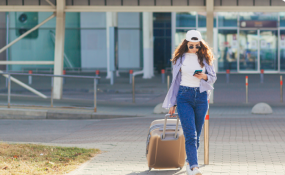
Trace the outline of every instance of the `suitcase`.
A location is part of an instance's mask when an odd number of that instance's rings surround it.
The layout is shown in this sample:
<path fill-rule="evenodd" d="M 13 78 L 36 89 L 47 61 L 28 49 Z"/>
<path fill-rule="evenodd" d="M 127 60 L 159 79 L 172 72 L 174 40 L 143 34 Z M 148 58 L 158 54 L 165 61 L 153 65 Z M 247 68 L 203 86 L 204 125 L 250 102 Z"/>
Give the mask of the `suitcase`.
<path fill-rule="evenodd" d="M 155 120 L 153 121 L 150 126 L 146 144 L 146 156 L 148 163 L 149 170 L 153 169 L 163 169 L 178 168 L 182 169 L 185 163 L 186 156 L 185 147 L 185 140 L 181 124 L 180 125 L 178 114 L 172 114 L 178 117 L 175 119 L 167 119 L 171 114 L 166 114 L 165 119 Z"/>

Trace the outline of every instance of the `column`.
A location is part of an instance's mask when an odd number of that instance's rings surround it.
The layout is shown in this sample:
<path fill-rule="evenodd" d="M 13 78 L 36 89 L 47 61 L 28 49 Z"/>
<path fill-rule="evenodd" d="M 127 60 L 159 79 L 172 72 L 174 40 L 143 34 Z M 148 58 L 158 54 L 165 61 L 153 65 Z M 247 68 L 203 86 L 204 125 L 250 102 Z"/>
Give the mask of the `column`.
<path fill-rule="evenodd" d="M 106 12 L 106 33 L 107 39 L 106 37 L 107 49 L 107 74 L 106 78 L 111 78 L 111 74 L 112 72 L 110 70 L 110 64 L 109 66 L 110 59 L 110 55 L 109 50 L 110 46 L 109 39 L 109 27 L 116 27 L 118 26 L 117 13 L 118 12 Z"/>
<path fill-rule="evenodd" d="M 65 11 L 64 13 L 65 5 L 65 0 L 57 0 L 56 13 L 56 24 L 55 43 L 54 62 L 54 75 L 62 75 L 63 73 L 64 59 L 64 51 L 65 31 Z M 63 84 L 62 82 L 62 78 L 56 77 L 58 78 L 54 78 L 53 90 L 54 88 L 53 95 L 54 99 L 61 99 L 62 97 L 62 88 Z"/>
<path fill-rule="evenodd" d="M 153 67 L 153 13 L 151 12 L 143 12 L 143 78 L 145 79 L 149 79 L 153 77 L 154 76 Z"/>
<path fill-rule="evenodd" d="M 206 18 L 207 34 L 207 42 L 212 49 L 213 47 L 213 30 L 214 14 L 214 0 L 207 0 L 206 3 L 206 10 L 207 14 Z M 210 103 L 213 103 L 214 97 L 214 91 L 212 91 L 210 99 Z M 215 62 L 214 63 L 215 65 Z"/>

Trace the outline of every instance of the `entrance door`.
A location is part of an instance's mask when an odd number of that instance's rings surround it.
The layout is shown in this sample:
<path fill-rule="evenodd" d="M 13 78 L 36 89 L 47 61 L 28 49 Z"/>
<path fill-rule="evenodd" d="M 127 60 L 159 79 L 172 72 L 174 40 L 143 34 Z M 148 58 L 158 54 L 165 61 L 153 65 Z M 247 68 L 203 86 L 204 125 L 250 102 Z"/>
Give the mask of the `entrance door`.
<path fill-rule="evenodd" d="M 257 72 L 259 69 L 259 43 L 258 30 L 240 30 L 239 35 L 239 71 L 244 71 Z"/>
<path fill-rule="evenodd" d="M 278 71 L 278 34 L 277 30 L 259 30 L 254 29 L 250 30 L 240 30 L 239 39 L 240 48 L 239 49 L 239 72 L 260 72 L 261 69 L 264 69 L 266 71 Z"/>
<path fill-rule="evenodd" d="M 260 30 L 260 69 L 263 69 L 269 71 L 278 71 L 278 44 L 277 46 L 278 40 L 278 34 L 277 30 Z"/>

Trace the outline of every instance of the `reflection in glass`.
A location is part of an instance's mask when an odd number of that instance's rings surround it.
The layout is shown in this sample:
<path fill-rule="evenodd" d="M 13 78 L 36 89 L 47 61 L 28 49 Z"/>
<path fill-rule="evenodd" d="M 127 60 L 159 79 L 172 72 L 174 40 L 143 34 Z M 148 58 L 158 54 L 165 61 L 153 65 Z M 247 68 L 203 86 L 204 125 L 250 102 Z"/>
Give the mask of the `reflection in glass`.
<path fill-rule="evenodd" d="M 257 30 L 240 30 L 239 41 L 239 48 L 240 60 L 239 64 L 240 66 L 240 70 L 244 71 L 246 70 L 255 71 L 253 70 L 258 70 L 258 37 Z"/>
<path fill-rule="evenodd" d="M 269 70 L 278 70 L 278 58 L 277 39 L 277 30 L 261 30 L 260 33 L 260 69 Z"/>
<path fill-rule="evenodd" d="M 179 44 L 186 38 L 186 34 L 188 30 L 192 30 L 190 29 L 177 29 L 175 35 L 175 48 L 178 47 Z"/>
<path fill-rule="evenodd" d="M 198 27 L 206 27 L 206 12 L 199 12 L 198 15 Z M 216 15 L 214 15 L 214 22 L 213 23 L 215 28 L 216 26 L 216 18 L 217 20 Z"/>
<path fill-rule="evenodd" d="M 238 13 L 226 12 L 219 12 L 218 15 L 218 26 L 221 27 L 237 27 L 237 21 Z"/>
<path fill-rule="evenodd" d="M 281 30 L 280 33 L 280 69 L 281 71 L 285 71 L 285 30 Z"/>
<path fill-rule="evenodd" d="M 279 13 L 280 19 L 280 27 L 285 27 L 285 12 L 281 12 Z"/>
<path fill-rule="evenodd" d="M 171 63 L 170 60 L 172 55 L 171 50 L 171 13 L 153 13 L 154 21 L 153 19 L 154 41 L 154 66 L 158 72 L 159 72 L 167 67 L 171 67 Z"/>
<path fill-rule="evenodd" d="M 218 51 L 218 63 L 219 71 L 224 71 L 228 69 L 229 69 L 232 71 L 237 71 L 237 50 L 238 46 L 237 39 L 237 30 L 219 30 L 218 35 L 218 44 L 219 42 Z"/>
<path fill-rule="evenodd" d="M 256 12 L 243 12 L 238 14 L 240 15 L 240 20 L 244 20 L 249 21 L 253 20 L 256 21 L 277 21 L 278 19 L 278 13 Z"/>
<path fill-rule="evenodd" d="M 176 13 L 176 27 L 196 27 L 196 12 L 192 12 L 190 13 Z"/>

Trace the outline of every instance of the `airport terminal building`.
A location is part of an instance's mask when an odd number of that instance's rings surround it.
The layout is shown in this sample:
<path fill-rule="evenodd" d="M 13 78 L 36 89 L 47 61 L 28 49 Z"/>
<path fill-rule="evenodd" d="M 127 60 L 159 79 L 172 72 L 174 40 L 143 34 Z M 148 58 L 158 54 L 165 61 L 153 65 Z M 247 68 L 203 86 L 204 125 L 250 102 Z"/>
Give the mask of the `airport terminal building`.
<path fill-rule="evenodd" d="M 108 75 L 113 71 L 125 72 L 131 69 L 137 71 L 143 71 L 144 78 L 150 78 L 162 69 L 171 68 L 170 60 L 176 47 L 185 37 L 187 30 L 195 29 L 200 31 L 203 37 L 213 49 L 216 57 L 215 65 L 217 72 L 222 73 L 229 69 L 232 73 L 258 73 L 262 70 L 266 73 L 285 73 L 285 3 L 281 0 L 157 0 L 7 0 L 1 1 L 0 8 L 0 60 L 0 70 L 15 71 L 52 68 L 55 74 L 61 74 L 63 69 L 99 70 L 107 71 Z M 12 43 L 32 28 L 36 28 L 20 40 Z M 58 82 L 54 86 L 60 86 Z M 9 43 L 13 44 L 6 48 Z"/>

